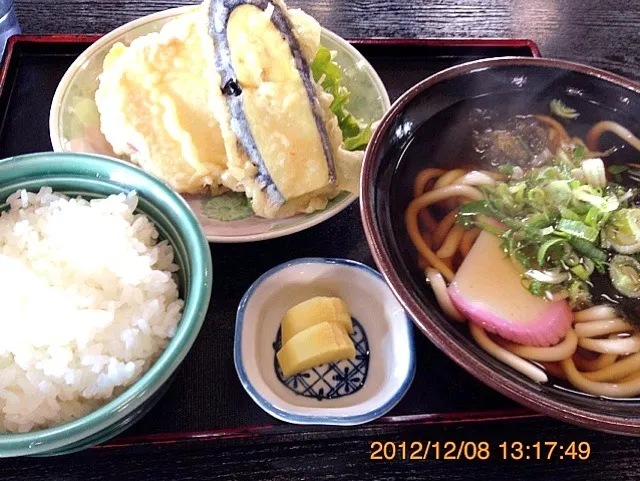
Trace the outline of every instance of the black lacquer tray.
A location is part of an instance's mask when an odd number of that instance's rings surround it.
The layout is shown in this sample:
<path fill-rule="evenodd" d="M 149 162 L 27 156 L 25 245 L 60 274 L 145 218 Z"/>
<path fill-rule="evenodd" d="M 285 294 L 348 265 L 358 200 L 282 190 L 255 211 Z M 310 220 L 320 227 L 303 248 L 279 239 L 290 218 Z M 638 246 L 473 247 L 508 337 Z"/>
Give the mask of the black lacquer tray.
<path fill-rule="evenodd" d="M 358 206 L 356 202 L 343 212 L 322 224 L 300 233 L 277 239 L 250 244 L 211 244 L 214 270 L 213 294 L 205 323 L 196 342 L 164 396 L 144 418 L 120 436 L 94 449 L 131 445 L 176 443 L 244 438 L 248 442 L 267 442 L 271 439 L 345 436 L 386 426 L 481 421 L 537 416 L 486 387 L 464 372 L 416 331 L 417 372 L 412 386 L 402 401 L 386 416 L 364 427 L 328 428 L 290 425 L 277 421 L 261 410 L 246 394 L 237 377 L 233 362 L 233 344 L 236 308 L 241 297 L 254 280 L 267 270 L 283 262 L 300 257 L 337 257 L 353 259 L 375 267 L 362 230 Z M 14 36 L 8 43 L 0 74 L 0 158 L 27 153 L 52 150 L 48 127 L 49 108 L 58 83 L 75 58 L 98 37 L 54 35 L 50 36 Z M 539 56 L 535 43 L 525 40 L 480 39 L 360 39 L 351 42 L 371 63 L 385 83 L 392 101 L 417 82 L 436 72 L 459 63 L 481 58 L 503 56 Z"/>

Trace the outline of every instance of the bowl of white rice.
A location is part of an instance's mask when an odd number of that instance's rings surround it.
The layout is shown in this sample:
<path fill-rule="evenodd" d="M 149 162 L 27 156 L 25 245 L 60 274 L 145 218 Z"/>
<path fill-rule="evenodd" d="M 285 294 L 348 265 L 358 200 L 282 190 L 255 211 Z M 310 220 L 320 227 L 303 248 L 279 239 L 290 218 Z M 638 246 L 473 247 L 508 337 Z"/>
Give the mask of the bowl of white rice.
<path fill-rule="evenodd" d="M 115 436 L 146 413 L 167 387 L 169 381 L 193 344 L 203 322 L 210 301 L 212 268 L 209 246 L 194 215 L 182 198 L 160 181 L 132 165 L 105 157 L 82 154 L 40 153 L 0 160 L 0 402 L 0 457 L 63 454 L 83 449 Z"/>

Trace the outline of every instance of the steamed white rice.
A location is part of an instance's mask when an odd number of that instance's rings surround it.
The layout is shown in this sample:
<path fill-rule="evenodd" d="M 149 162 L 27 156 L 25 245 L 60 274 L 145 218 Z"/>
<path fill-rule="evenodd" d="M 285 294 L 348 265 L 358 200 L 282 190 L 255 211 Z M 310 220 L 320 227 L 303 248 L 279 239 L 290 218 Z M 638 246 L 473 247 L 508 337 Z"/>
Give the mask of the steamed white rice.
<path fill-rule="evenodd" d="M 0 215 L 0 431 L 24 432 L 57 424 L 83 416 L 121 392 L 149 368 L 174 334 L 181 315 L 183 301 L 179 299 L 177 285 L 172 275 L 178 268 L 173 262 L 173 251 L 166 241 L 157 242 L 158 232 L 147 217 L 134 213 L 138 196 L 120 194 L 97 200 L 70 199 L 44 187 L 36 194 L 20 190 L 9 198 L 10 209 Z"/>

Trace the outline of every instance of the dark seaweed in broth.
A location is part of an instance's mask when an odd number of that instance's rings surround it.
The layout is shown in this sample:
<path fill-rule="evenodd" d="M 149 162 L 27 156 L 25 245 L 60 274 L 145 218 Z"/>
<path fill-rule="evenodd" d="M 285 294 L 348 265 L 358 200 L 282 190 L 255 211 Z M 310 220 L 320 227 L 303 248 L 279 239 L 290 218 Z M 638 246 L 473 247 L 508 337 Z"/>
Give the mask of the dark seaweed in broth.
<path fill-rule="evenodd" d="M 524 117 L 536 114 L 550 115 L 549 104 L 552 98 L 532 99 L 530 95 L 504 95 L 489 95 L 479 98 L 458 102 L 440 111 L 416 129 L 414 135 L 408 140 L 392 177 L 390 195 L 396 201 L 390 203 L 396 241 L 406 267 L 411 274 L 412 280 L 420 293 L 428 290 L 424 275 L 418 267 L 418 256 L 404 229 L 404 210 L 412 199 L 414 178 L 422 170 L 429 167 L 439 167 L 449 170 L 459 167 L 496 170 L 477 150 L 477 143 L 473 140 L 478 128 L 478 118 L 488 113 L 492 122 L 505 122 L 518 116 Z M 615 111 L 577 97 L 571 97 L 561 100 L 580 114 L 576 120 L 560 120 L 570 136 L 585 139 L 590 128 L 601 120 L 612 120 L 626 127 L 637 135 L 640 130 L 635 121 Z M 613 134 L 606 132 L 599 139 L 600 152 L 615 147 L 614 152 L 603 159 L 606 165 L 640 163 L 640 153 Z M 593 297 L 595 303 L 629 301 L 640 319 L 640 303 L 618 295 L 606 275 L 594 276 Z M 549 374 L 550 384 L 567 391 L 584 396 L 594 397 L 576 389 L 568 383 Z M 622 184 L 629 187 L 639 187 L 637 183 L 623 176 Z M 471 337 L 466 326 L 454 324 L 467 338 Z"/>

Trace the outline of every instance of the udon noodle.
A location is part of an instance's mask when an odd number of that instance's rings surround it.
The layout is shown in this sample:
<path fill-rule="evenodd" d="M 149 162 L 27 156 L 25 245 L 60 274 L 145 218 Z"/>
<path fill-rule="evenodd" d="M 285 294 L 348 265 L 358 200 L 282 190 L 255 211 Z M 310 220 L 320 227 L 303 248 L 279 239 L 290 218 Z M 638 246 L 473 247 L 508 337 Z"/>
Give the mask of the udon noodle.
<path fill-rule="evenodd" d="M 477 323 L 468 322 L 470 335 L 481 348 L 500 361 L 537 382 L 547 382 L 550 375 L 564 379 L 578 390 L 598 396 L 631 397 L 640 395 L 640 332 L 612 306 L 603 304 L 574 311 L 572 326 L 561 341 L 555 345 L 547 347 L 528 346 L 507 340 L 486 331 Z M 456 223 L 458 207 L 468 202 L 484 199 L 482 186 L 491 186 L 504 177 L 500 174 L 485 170 L 426 168 L 415 177 L 412 200 L 405 211 L 405 221 L 408 234 L 419 255 L 419 264 L 445 315 L 456 322 L 466 323 L 468 319 L 455 307 L 447 288 L 481 232 L 479 227 L 465 229 Z M 625 128 L 613 122 L 605 121 L 594 125 L 586 137 L 586 146 L 591 153 L 598 150 L 598 139 L 604 131 L 613 132 L 640 151 L 640 140 Z M 569 134 L 558 121 L 548 116 L 534 116 L 550 129 L 549 140 L 560 142 L 570 140 Z"/>

